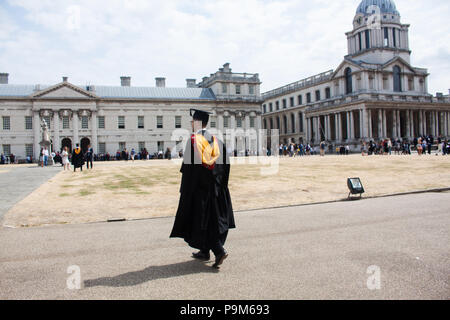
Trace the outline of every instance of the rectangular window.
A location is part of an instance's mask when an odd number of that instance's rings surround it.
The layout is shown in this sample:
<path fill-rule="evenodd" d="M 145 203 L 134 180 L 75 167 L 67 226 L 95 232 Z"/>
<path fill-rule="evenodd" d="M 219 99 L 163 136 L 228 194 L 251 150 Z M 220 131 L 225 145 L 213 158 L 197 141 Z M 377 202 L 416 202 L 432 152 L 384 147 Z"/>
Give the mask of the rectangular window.
<path fill-rule="evenodd" d="M 330 99 L 331 97 L 331 91 L 329 87 L 328 86 L 325 90 L 326 95 L 326 99 Z"/>
<path fill-rule="evenodd" d="M 98 119 L 98 128 L 101 129 L 105 129 L 105 117 L 103 116 L 99 116 Z"/>
<path fill-rule="evenodd" d="M 301 112 L 300 111 L 299 116 L 300 132 L 303 132 L 304 131 L 303 124 L 303 113 Z"/>
<path fill-rule="evenodd" d="M 81 119 L 81 127 L 82 129 L 86 129 L 90 128 L 88 126 L 89 120 L 87 116 L 83 116 Z"/>
<path fill-rule="evenodd" d="M 263 108 L 263 113 L 266 113 L 267 109 L 266 111 L 266 106 L 264 103 Z"/>
<path fill-rule="evenodd" d="M 46 123 L 49 130 L 51 129 L 51 117 L 49 116 L 45 116 L 44 118 L 43 116 L 43 121 L 44 119 Z"/>
<path fill-rule="evenodd" d="M 227 84 L 226 83 L 222 83 L 222 93 L 227 93 Z"/>
<path fill-rule="evenodd" d="M 63 124 L 63 129 L 70 129 L 70 120 L 68 116 L 63 116 L 62 120 Z"/>
<path fill-rule="evenodd" d="M 366 49 L 369 49 L 370 47 L 370 32 L 371 31 L 367 30 L 365 32 L 365 39 L 366 45 Z"/>
<path fill-rule="evenodd" d="M 276 101 L 276 110 L 279 110 L 280 106 L 279 105 L 279 101 Z"/>
<path fill-rule="evenodd" d="M 362 38 L 361 33 L 362 32 L 358 33 L 359 48 L 359 51 L 363 50 L 362 49 Z"/>
<path fill-rule="evenodd" d="M 273 112 L 273 104 L 271 103 L 269 103 L 269 112 Z"/>
<path fill-rule="evenodd" d="M 307 103 L 311 103 L 311 93 L 307 93 L 306 95 L 307 101 Z"/>
<path fill-rule="evenodd" d="M 181 128 L 182 123 L 181 123 L 182 121 L 182 117 L 180 116 L 175 116 L 175 128 Z"/>
<path fill-rule="evenodd" d="M 138 149 L 139 152 L 143 151 L 146 147 L 145 146 L 145 142 L 138 142 L 138 147 L 139 151 Z"/>
<path fill-rule="evenodd" d="M 290 97 L 290 107 L 294 107 L 294 97 Z"/>
<path fill-rule="evenodd" d="M 302 105 L 303 103 L 302 99 L 302 95 L 299 95 L 298 98 L 298 105 Z"/>
<path fill-rule="evenodd" d="M 126 142 L 119 142 L 119 151 L 121 151 L 125 150 L 126 146 Z"/>
<path fill-rule="evenodd" d="M 255 117 L 250 117 L 250 128 L 254 128 L 255 126 Z"/>
<path fill-rule="evenodd" d="M 11 153 L 11 147 L 8 143 L 8 145 L 4 144 L 6 145 L 3 145 L 3 152 L 4 156 L 8 157 Z"/>
<path fill-rule="evenodd" d="M 251 95 L 255 94 L 254 85 L 249 85 L 249 94 Z"/>
<path fill-rule="evenodd" d="M 229 126 L 229 118 L 228 116 L 224 116 L 223 121 L 224 119 L 224 128 L 228 128 Z"/>
<path fill-rule="evenodd" d="M 118 116 L 118 129 L 125 129 L 125 116 Z"/>
<path fill-rule="evenodd" d="M 144 129 L 144 116 L 138 116 L 138 129 Z"/>
<path fill-rule="evenodd" d="M 321 95 L 320 90 L 316 90 L 315 93 L 316 101 L 320 101 L 321 99 Z"/>
<path fill-rule="evenodd" d="M 240 85 L 236 85 L 236 94 L 241 94 L 241 86 Z"/>
<path fill-rule="evenodd" d="M 28 157 L 32 158 L 33 156 L 34 151 L 33 146 L 33 144 L 26 144 L 25 147 L 25 153 L 26 157 Z"/>
<path fill-rule="evenodd" d="M 386 48 L 389 44 L 389 35 L 388 28 L 383 28 L 384 30 L 384 46 L 386 46 Z"/>
<path fill-rule="evenodd" d="M 287 103 L 286 99 L 283 99 L 282 101 L 283 105 L 283 109 L 285 109 L 287 107 Z"/>
<path fill-rule="evenodd" d="M 396 41 L 396 29 L 395 28 L 391 29 L 393 30 L 393 46 L 396 47 L 397 46 Z"/>
<path fill-rule="evenodd" d="M 106 144 L 101 142 L 98 145 L 98 150 L 99 154 L 106 154 Z"/>
<path fill-rule="evenodd" d="M 216 128 L 216 119 L 215 117 L 211 117 L 210 120 L 210 128 Z"/>
<path fill-rule="evenodd" d="M 238 118 L 237 116 L 236 121 L 237 128 L 241 128 L 242 126 L 242 120 L 239 116 Z"/>
<path fill-rule="evenodd" d="M 25 129 L 28 130 L 32 130 L 33 128 L 33 117 L 31 116 L 26 116 L 25 119 Z"/>
<path fill-rule="evenodd" d="M 158 147 L 158 151 L 164 151 L 164 141 L 158 141 L 157 144 Z"/>
<path fill-rule="evenodd" d="M 163 116 L 157 116 L 157 128 L 159 129 L 163 128 Z"/>

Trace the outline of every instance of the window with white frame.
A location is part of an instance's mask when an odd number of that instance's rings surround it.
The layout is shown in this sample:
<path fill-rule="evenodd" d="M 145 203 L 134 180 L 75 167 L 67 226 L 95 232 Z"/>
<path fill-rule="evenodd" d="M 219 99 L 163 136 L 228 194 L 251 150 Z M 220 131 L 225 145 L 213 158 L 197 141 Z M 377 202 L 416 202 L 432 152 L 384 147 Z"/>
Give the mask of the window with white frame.
<path fill-rule="evenodd" d="M 62 123 L 63 121 L 63 129 L 70 129 L 70 118 L 67 116 L 63 116 Z"/>
<path fill-rule="evenodd" d="M 103 116 L 98 116 L 98 128 L 101 129 L 105 129 L 105 117 Z"/>
<path fill-rule="evenodd" d="M 11 153 L 11 146 L 9 144 L 5 144 L 1 147 L 3 148 L 3 152 L 4 156 L 9 156 Z"/>
<path fill-rule="evenodd" d="M 100 142 L 99 144 L 98 142 L 98 150 L 99 154 L 105 154 L 106 152 L 106 144 L 104 142 Z"/>
<path fill-rule="evenodd" d="M 143 141 L 139 142 L 138 143 L 139 152 L 146 148 L 145 146 L 145 142 L 141 142 Z"/>
<path fill-rule="evenodd" d="M 118 129 L 125 129 L 125 116 L 118 116 Z"/>
<path fill-rule="evenodd" d="M 255 94 L 255 86 L 253 85 L 249 85 L 249 94 L 251 95 Z"/>
<path fill-rule="evenodd" d="M 144 116 L 138 116 L 138 129 L 144 129 Z"/>
<path fill-rule="evenodd" d="M 255 127 L 255 117 L 250 117 L 250 127 L 253 128 Z"/>
<path fill-rule="evenodd" d="M 229 118 L 228 116 L 224 116 L 223 118 L 224 124 L 224 128 L 228 128 L 229 126 Z"/>
<path fill-rule="evenodd" d="M 182 123 L 181 123 L 182 121 L 182 117 L 180 116 L 175 116 L 175 128 L 181 128 Z"/>
<path fill-rule="evenodd" d="M 25 147 L 25 153 L 26 157 L 33 157 L 33 153 L 34 149 L 33 148 L 33 144 L 26 144 Z"/>
<path fill-rule="evenodd" d="M 31 116 L 25 116 L 25 129 L 28 130 L 32 130 L 33 128 L 33 117 Z"/>
<path fill-rule="evenodd" d="M 163 128 L 163 116 L 157 116 L 157 127 L 158 129 Z"/>
<path fill-rule="evenodd" d="M 3 130 L 10 130 L 10 117 L 8 116 L 4 116 L 2 117 L 3 119 Z"/>
<path fill-rule="evenodd" d="M 89 129 L 89 118 L 86 116 L 82 116 L 81 119 L 81 128 L 84 129 Z"/>
<path fill-rule="evenodd" d="M 236 94 L 241 94 L 241 86 L 240 85 L 236 85 L 235 87 L 236 91 Z"/>

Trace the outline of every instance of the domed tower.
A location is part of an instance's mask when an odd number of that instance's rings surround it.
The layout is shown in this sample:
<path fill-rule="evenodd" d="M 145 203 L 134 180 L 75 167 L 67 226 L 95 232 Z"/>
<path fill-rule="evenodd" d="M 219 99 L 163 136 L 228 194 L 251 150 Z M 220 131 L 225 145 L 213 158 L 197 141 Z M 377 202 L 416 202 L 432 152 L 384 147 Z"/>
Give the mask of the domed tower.
<path fill-rule="evenodd" d="M 409 25 L 400 23 L 400 14 L 397 10 L 395 3 L 391 0 L 362 0 L 357 9 L 353 24 L 353 31 L 346 33 L 348 41 L 348 57 L 355 61 L 370 63 L 382 64 L 398 56 L 410 64 L 410 54 L 408 34 Z"/>

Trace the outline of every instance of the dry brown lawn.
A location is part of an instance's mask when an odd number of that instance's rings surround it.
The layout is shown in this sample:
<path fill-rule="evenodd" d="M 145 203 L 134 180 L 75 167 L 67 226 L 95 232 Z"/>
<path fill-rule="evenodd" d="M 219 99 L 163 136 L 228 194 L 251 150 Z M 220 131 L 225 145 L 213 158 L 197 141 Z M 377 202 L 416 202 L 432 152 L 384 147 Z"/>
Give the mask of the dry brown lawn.
<path fill-rule="evenodd" d="M 261 169 L 268 169 L 267 165 L 235 163 L 231 167 L 230 190 L 235 210 L 242 210 L 283 206 L 338 200 L 347 198 L 348 192 L 346 181 L 347 177 L 360 177 L 366 192 L 363 196 L 377 196 L 405 192 L 450 187 L 450 157 L 436 156 L 381 156 L 363 157 L 359 155 L 341 156 L 286 158 L 280 159 L 277 173 L 270 175 L 261 174 Z M 94 169 L 81 172 L 62 171 L 17 204 L 5 214 L 2 224 L 8 226 L 38 226 L 52 224 L 80 223 L 100 221 L 117 218 L 136 219 L 153 217 L 172 216 L 176 213 L 179 197 L 179 187 L 181 176 L 179 169 L 181 164 L 179 160 L 159 160 L 153 161 L 94 163 Z"/>

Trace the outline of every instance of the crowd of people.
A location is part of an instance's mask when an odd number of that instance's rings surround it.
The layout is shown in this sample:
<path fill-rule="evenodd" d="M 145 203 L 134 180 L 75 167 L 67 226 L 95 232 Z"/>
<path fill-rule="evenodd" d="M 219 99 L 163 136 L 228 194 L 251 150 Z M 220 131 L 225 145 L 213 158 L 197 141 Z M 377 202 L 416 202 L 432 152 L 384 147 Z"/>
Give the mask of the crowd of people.
<path fill-rule="evenodd" d="M 446 139 L 439 137 L 437 139 L 432 136 L 422 136 L 410 140 L 406 139 L 383 139 L 378 141 L 370 140 L 369 142 L 361 141 L 361 147 L 360 151 L 363 156 L 378 155 L 389 155 L 393 154 L 400 155 L 411 155 L 413 151 L 417 151 L 417 155 L 434 154 L 450 155 L 450 142 Z M 291 157 L 315 155 L 320 154 L 322 157 L 326 154 L 348 155 L 352 152 L 349 144 L 332 144 L 322 140 L 318 145 L 298 143 L 280 144 L 278 152 L 279 156 Z M 271 150 L 268 149 L 266 153 L 269 157 L 271 154 Z"/>

